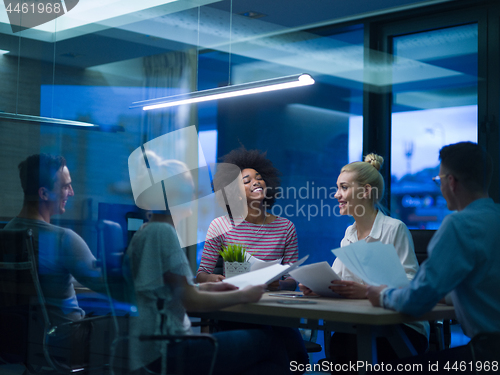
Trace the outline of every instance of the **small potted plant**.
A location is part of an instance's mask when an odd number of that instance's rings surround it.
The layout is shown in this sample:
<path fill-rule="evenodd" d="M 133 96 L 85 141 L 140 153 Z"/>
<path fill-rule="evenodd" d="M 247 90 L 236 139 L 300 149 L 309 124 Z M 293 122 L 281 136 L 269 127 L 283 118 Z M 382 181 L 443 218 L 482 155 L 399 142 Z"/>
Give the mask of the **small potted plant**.
<path fill-rule="evenodd" d="M 243 245 L 239 244 L 233 244 L 229 243 L 228 245 L 221 248 L 220 253 L 224 261 L 224 269 L 226 278 L 238 275 L 244 273 L 249 272 L 251 264 L 246 260 L 246 249 Z"/>

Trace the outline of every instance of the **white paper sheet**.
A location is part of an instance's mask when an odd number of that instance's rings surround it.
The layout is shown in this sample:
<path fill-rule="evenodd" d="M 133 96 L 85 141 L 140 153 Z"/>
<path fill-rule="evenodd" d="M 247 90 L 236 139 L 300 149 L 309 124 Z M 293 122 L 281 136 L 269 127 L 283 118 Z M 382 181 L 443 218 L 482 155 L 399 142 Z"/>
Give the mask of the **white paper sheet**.
<path fill-rule="evenodd" d="M 387 285 L 392 288 L 397 288 L 407 286 L 409 282 L 399 258 L 393 245 L 391 244 L 384 244 L 380 242 L 373 242 L 367 243 L 363 240 L 345 247 L 331 250 L 345 265 L 351 271 L 369 285 Z"/>
<path fill-rule="evenodd" d="M 336 274 L 328 263 L 325 261 L 300 267 L 290 272 L 290 275 L 296 280 L 311 289 L 315 293 L 327 297 L 341 297 L 328 288 L 333 280 L 340 280 L 340 277 Z"/>
<path fill-rule="evenodd" d="M 251 265 L 250 271 L 254 271 L 263 268 L 271 266 L 277 264 L 281 264 L 283 258 L 281 258 L 271 261 L 264 261 L 253 256 L 247 252 L 246 254 L 245 252 L 245 260 L 249 262 Z"/>
<path fill-rule="evenodd" d="M 309 257 L 307 255 L 298 261 L 291 265 L 285 265 L 277 264 L 257 270 L 224 279 L 223 282 L 227 282 L 240 288 L 240 289 L 250 285 L 254 285 L 269 284 L 289 272 L 301 265 Z"/>

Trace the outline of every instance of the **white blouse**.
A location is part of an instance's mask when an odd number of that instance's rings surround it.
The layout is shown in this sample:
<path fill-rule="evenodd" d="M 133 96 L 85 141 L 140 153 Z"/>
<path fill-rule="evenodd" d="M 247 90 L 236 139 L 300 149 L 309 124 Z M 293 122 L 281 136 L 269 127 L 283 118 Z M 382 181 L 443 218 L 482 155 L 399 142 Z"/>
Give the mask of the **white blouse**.
<path fill-rule="evenodd" d="M 399 220 L 386 216 L 379 210 L 369 235 L 364 239 L 367 243 L 379 241 L 385 244 L 393 244 L 402 265 L 409 280 L 413 279 L 419 268 L 418 262 L 415 254 L 413 241 L 410 232 L 404 223 Z M 358 277 L 349 270 L 339 258 L 335 258 L 332 268 L 342 280 L 349 280 L 364 284 L 363 280 Z M 341 247 L 347 246 L 358 241 L 356 222 L 346 229 L 345 235 L 341 242 Z M 419 322 L 407 323 L 406 325 L 428 338 L 429 336 L 429 324 L 426 320 L 425 322 Z"/>
<path fill-rule="evenodd" d="M 413 279 L 419 267 L 415 253 L 414 246 L 410 232 L 404 223 L 399 220 L 386 216 L 379 209 L 370 233 L 365 239 L 367 243 L 379 241 L 385 244 L 391 244 L 395 247 L 397 254 L 409 280 Z M 333 270 L 344 280 L 351 280 L 360 283 L 365 283 L 360 278 L 355 275 L 345 266 L 341 260 L 336 258 L 332 266 Z M 345 235 L 341 242 L 341 247 L 347 246 L 358 241 L 356 222 L 346 229 Z"/>

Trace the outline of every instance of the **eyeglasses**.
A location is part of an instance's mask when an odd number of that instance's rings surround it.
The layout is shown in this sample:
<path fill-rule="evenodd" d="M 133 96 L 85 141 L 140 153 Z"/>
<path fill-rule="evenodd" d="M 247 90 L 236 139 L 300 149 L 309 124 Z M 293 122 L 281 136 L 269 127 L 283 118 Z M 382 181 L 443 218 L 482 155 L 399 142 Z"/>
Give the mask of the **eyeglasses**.
<path fill-rule="evenodd" d="M 450 174 L 442 174 L 444 175 L 440 175 L 433 177 L 432 178 L 432 179 L 439 188 L 441 185 L 441 179 L 446 177 Z"/>

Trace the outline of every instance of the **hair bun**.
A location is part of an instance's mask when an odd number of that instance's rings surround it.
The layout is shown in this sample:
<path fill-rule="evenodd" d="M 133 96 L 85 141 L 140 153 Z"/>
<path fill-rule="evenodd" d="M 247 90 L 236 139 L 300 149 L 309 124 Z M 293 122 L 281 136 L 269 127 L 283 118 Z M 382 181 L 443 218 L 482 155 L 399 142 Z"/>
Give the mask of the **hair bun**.
<path fill-rule="evenodd" d="M 372 153 L 368 154 L 370 155 L 365 156 L 365 157 L 364 161 L 371 164 L 371 165 L 379 171 L 380 171 L 384 161 L 384 158 L 376 154 Z"/>

